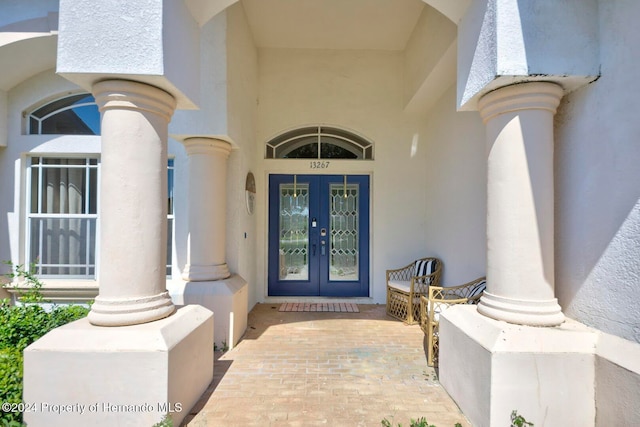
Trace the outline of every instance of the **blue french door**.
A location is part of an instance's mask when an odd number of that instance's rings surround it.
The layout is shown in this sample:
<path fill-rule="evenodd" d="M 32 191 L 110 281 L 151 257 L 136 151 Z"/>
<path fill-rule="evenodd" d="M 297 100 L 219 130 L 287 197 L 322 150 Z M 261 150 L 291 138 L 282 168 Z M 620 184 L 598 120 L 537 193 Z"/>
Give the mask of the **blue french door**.
<path fill-rule="evenodd" d="M 269 182 L 269 230 L 268 291 L 270 296 L 338 296 L 347 297 L 368 296 L 369 286 L 369 175 L 271 175 Z"/>

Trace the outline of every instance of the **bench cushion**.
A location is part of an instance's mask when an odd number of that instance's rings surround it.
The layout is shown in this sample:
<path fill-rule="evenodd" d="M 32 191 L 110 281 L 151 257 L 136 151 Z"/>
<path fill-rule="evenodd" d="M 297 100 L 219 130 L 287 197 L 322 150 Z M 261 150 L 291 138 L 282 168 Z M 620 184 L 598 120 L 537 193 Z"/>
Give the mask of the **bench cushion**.
<path fill-rule="evenodd" d="M 410 292 L 410 281 L 388 281 L 388 286 L 401 291 L 408 293 Z"/>

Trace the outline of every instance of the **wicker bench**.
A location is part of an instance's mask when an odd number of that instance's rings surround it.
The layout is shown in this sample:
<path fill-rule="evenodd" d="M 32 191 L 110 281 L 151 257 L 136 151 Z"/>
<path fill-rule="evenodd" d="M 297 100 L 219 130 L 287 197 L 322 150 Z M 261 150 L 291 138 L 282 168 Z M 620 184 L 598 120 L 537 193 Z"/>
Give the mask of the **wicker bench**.
<path fill-rule="evenodd" d="M 428 366 L 432 366 L 437 365 L 438 361 L 439 337 L 439 317 L 440 313 L 449 307 L 456 304 L 477 304 L 486 288 L 486 277 L 481 277 L 463 285 L 451 287 L 447 287 L 433 286 L 429 287 L 428 294 L 420 296 L 420 325 L 427 338 L 427 362 Z"/>
<path fill-rule="evenodd" d="M 408 265 L 401 268 L 386 271 L 387 291 L 387 295 L 386 310 L 388 315 L 403 321 L 409 324 L 414 324 L 420 321 L 420 295 L 426 295 L 430 286 L 439 286 L 442 269 L 442 262 L 436 258 L 423 258 L 415 261 Z"/>

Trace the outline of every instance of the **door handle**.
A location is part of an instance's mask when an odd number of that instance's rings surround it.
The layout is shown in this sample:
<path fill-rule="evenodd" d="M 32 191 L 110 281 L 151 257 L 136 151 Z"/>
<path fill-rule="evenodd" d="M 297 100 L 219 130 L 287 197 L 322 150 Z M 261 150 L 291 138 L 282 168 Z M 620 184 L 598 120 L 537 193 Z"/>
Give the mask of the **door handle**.
<path fill-rule="evenodd" d="M 314 243 L 313 245 L 312 243 L 312 256 L 315 256 L 316 254 L 316 246 L 318 246 Z"/>
<path fill-rule="evenodd" d="M 321 240 L 321 255 L 324 256 L 326 252 L 325 250 L 326 246 L 326 242 L 325 240 Z"/>

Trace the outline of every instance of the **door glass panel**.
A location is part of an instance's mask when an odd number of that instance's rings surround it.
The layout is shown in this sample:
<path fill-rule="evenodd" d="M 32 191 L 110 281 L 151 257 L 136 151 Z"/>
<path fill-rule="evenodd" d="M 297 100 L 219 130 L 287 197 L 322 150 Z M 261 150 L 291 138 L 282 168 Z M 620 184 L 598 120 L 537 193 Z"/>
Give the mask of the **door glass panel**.
<path fill-rule="evenodd" d="M 330 184 L 330 256 L 329 277 L 330 281 L 357 281 L 359 270 L 358 261 L 359 257 L 358 238 L 358 205 L 359 189 L 357 184 L 348 184 L 345 188 L 345 184 Z"/>
<path fill-rule="evenodd" d="M 309 275 L 308 267 L 309 255 L 309 184 L 281 184 L 279 190 L 279 274 L 279 280 L 309 280 Z"/>

